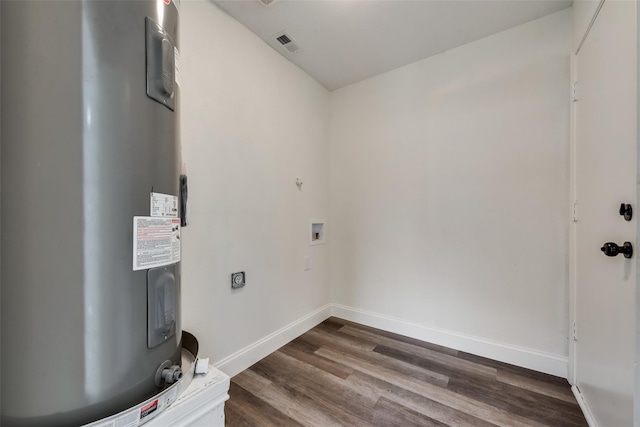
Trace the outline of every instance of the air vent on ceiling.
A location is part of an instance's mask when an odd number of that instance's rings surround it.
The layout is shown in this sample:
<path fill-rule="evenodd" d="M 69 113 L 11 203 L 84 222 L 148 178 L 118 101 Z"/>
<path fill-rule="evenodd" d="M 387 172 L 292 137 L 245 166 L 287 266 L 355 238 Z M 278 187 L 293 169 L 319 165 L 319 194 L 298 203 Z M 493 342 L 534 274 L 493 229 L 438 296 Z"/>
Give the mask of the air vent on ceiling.
<path fill-rule="evenodd" d="M 260 3 L 265 6 L 269 6 L 279 0 L 256 0 Z"/>
<path fill-rule="evenodd" d="M 277 37 L 277 40 L 283 45 L 287 45 L 285 44 L 291 43 L 291 39 L 286 35 L 281 35 L 283 36 Z"/>
<path fill-rule="evenodd" d="M 302 50 L 301 46 L 286 32 L 284 31 L 273 36 L 277 42 L 291 53 L 294 54 Z"/>

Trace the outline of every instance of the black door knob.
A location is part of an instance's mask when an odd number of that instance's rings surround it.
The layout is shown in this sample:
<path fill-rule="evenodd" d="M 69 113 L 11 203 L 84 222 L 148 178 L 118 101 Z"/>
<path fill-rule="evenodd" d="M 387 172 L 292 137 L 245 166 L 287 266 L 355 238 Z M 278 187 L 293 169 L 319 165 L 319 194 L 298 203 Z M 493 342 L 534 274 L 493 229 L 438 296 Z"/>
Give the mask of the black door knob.
<path fill-rule="evenodd" d="M 632 217 L 633 210 L 631 205 L 622 203 L 620 206 L 619 213 L 622 217 L 623 216 L 626 221 L 631 221 Z"/>
<path fill-rule="evenodd" d="M 624 242 L 623 246 L 619 246 L 615 243 L 611 242 L 606 242 L 601 250 L 604 254 L 611 257 L 614 257 L 621 253 L 626 258 L 631 258 L 633 254 L 633 248 L 631 242 Z"/>

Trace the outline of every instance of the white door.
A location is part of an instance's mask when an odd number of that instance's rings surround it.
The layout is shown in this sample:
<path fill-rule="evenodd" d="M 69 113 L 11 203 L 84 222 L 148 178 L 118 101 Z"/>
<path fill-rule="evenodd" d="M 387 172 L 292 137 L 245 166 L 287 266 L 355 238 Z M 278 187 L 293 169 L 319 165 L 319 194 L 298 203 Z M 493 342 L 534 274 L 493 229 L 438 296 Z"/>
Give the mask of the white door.
<path fill-rule="evenodd" d="M 577 96 L 575 115 L 576 194 L 578 205 L 578 220 L 575 231 L 575 310 L 577 333 L 575 352 L 575 374 L 577 385 L 598 425 L 602 427 L 625 427 L 633 425 L 634 366 L 635 353 L 636 257 L 640 256 L 640 248 L 636 248 L 636 223 L 640 210 L 636 198 L 637 139 L 636 42 L 636 1 L 606 0 L 576 58 Z M 605 256 L 600 249 L 606 241 L 621 245 L 626 241 L 631 242 L 636 252 L 631 259 Z M 635 217 L 628 223 L 619 213 L 620 203 L 631 203 Z"/>

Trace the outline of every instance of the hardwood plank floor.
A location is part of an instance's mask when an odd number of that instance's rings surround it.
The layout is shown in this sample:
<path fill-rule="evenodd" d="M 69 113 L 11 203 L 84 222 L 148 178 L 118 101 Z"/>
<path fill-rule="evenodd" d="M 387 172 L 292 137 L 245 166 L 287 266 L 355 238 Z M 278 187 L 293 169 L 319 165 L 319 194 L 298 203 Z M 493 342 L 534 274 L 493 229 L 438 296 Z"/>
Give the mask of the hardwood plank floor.
<path fill-rule="evenodd" d="M 511 427 L 520 426 L 586 427 L 587 423 L 565 379 L 521 368 L 335 318 L 330 318 L 231 379 L 230 400 L 225 405 L 226 425 L 230 427 L 245 426 L 395 426 L 399 427 L 424 426 L 469 426 L 476 427 L 499 426 Z"/>

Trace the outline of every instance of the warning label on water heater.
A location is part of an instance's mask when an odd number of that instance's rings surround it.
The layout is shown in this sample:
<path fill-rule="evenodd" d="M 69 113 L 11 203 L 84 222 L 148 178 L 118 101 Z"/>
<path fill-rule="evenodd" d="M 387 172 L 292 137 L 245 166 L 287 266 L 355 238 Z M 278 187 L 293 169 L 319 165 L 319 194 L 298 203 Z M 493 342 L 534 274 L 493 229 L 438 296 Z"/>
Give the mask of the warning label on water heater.
<path fill-rule="evenodd" d="M 133 271 L 141 270 L 169 265 L 180 261 L 181 252 L 180 235 L 180 219 L 176 218 L 148 217 L 136 216 L 133 220 Z"/>

